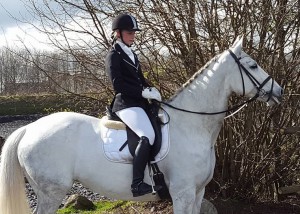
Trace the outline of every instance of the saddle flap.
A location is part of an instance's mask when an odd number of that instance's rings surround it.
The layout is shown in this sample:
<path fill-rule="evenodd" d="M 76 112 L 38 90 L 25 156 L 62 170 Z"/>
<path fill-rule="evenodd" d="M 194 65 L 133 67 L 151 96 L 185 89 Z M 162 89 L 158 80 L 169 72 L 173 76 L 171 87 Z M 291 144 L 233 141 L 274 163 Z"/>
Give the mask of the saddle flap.
<path fill-rule="evenodd" d="M 120 149 L 124 144 L 127 140 L 127 132 L 125 127 L 124 129 L 125 124 L 120 121 L 110 121 L 106 115 L 101 120 L 101 137 L 103 141 L 103 148 L 105 156 L 109 161 L 123 163 L 131 163 L 132 159 L 133 158 L 128 146 L 127 147 L 127 143 L 120 152 Z M 166 125 L 161 126 L 162 130 L 162 141 L 161 148 L 159 152 L 155 157 L 156 158 L 151 160 L 151 164 L 157 162 L 165 158 L 169 150 L 170 143 L 169 140 L 169 124 L 164 124 Z M 167 116 L 163 113 L 159 115 L 162 117 L 162 121 L 166 120 Z M 121 124 L 120 130 L 116 128 Z M 115 122 L 120 122 L 116 124 Z"/>

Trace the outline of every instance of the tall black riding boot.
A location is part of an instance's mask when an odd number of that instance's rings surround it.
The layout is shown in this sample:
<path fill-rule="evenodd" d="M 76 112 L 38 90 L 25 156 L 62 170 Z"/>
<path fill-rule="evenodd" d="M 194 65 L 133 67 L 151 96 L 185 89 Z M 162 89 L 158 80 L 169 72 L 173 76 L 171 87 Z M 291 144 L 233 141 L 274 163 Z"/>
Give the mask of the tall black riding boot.
<path fill-rule="evenodd" d="M 131 190 L 133 194 L 133 197 L 136 197 L 144 195 L 152 192 L 152 186 L 148 185 L 148 184 L 143 182 L 144 176 L 144 171 L 148 161 L 151 149 L 151 146 L 148 138 L 143 136 L 140 140 L 139 144 L 137 147 L 134 158 L 133 159 L 133 179 L 131 187 Z M 154 186 L 154 190 L 157 191 L 161 189 L 163 187 L 159 186 Z"/>

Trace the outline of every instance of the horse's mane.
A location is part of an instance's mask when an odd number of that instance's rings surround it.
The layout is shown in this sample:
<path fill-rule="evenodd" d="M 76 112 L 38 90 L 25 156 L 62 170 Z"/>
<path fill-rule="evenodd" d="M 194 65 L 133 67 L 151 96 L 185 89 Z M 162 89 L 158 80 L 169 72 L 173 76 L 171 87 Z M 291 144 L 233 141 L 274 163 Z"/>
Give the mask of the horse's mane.
<path fill-rule="evenodd" d="M 202 74 L 203 72 L 204 71 L 210 66 L 212 62 L 216 62 L 221 54 L 214 56 L 210 61 L 209 61 L 202 67 L 196 72 L 193 75 L 188 81 L 183 84 L 169 100 L 169 102 L 175 99 L 178 94 L 179 94 L 186 88 L 191 84 L 192 84 L 194 80 L 198 78 L 198 76 Z"/>

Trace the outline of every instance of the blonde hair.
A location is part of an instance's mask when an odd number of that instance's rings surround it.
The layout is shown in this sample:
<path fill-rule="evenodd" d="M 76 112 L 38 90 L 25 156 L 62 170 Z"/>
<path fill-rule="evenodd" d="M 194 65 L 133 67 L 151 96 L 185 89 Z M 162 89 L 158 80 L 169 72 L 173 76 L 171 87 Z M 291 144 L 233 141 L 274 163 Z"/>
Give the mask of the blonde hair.
<path fill-rule="evenodd" d="M 117 31 L 113 31 L 111 34 L 111 44 L 114 45 L 114 44 L 118 38 L 117 35 Z"/>

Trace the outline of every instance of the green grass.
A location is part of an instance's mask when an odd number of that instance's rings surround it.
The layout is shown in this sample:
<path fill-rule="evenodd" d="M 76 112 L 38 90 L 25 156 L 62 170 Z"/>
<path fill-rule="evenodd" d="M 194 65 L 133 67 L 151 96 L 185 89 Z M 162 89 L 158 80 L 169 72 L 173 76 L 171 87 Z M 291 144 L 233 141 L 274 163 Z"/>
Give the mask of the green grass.
<path fill-rule="evenodd" d="M 113 210 L 120 207 L 123 208 L 129 207 L 132 202 L 124 201 L 99 201 L 101 202 L 94 203 L 96 207 L 95 210 L 91 211 L 79 211 L 73 208 L 74 207 L 66 208 L 58 210 L 57 214 L 73 214 L 77 213 L 84 214 L 98 214 L 109 213 Z"/>

